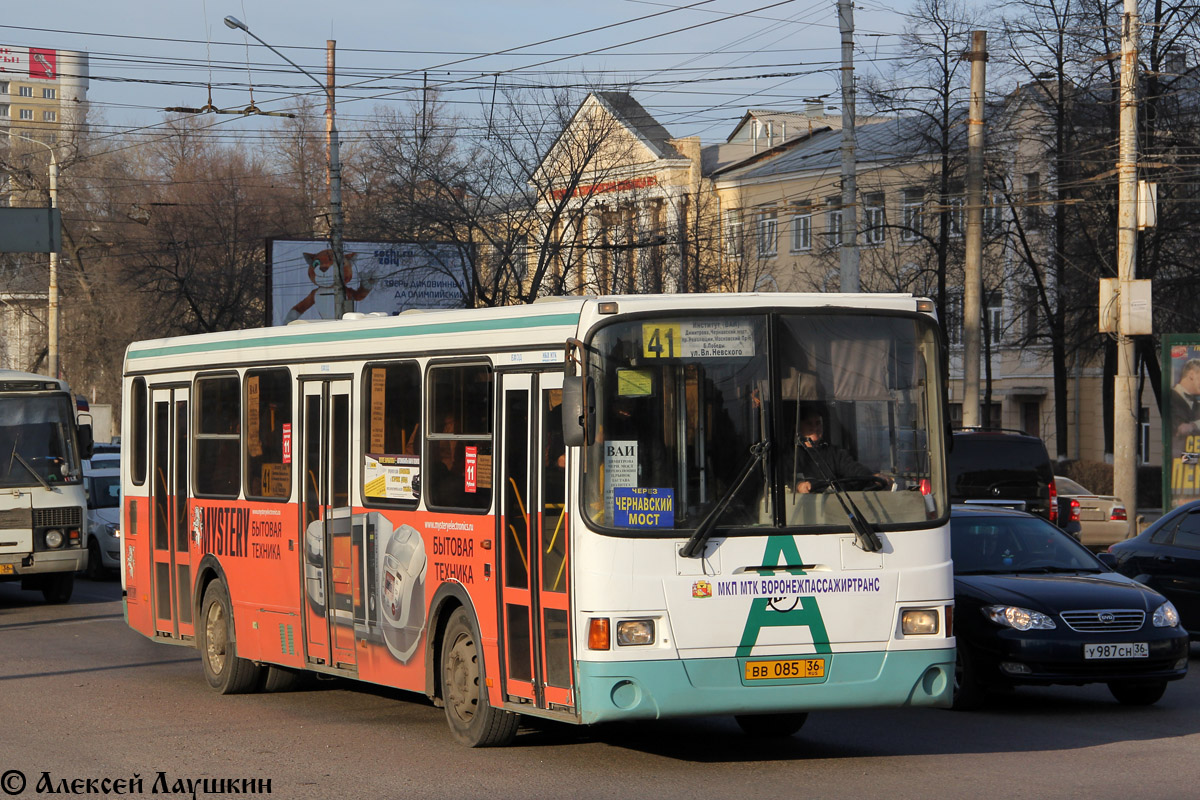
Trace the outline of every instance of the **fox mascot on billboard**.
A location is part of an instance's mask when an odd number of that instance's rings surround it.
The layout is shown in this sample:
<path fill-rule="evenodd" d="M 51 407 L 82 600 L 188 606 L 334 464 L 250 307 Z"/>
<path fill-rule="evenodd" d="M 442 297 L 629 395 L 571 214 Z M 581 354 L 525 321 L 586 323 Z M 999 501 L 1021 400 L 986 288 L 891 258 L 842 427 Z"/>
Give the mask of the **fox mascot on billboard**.
<path fill-rule="evenodd" d="M 316 317 L 323 319 L 332 319 L 336 317 L 334 305 L 336 281 L 336 273 L 332 249 L 326 249 L 317 253 L 304 253 L 309 280 L 315 285 L 314 289 L 289 310 L 284 320 L 285 324 L 300 318 L 307 311 L 316 305 Z M 362 280 L 356 289 L 350 285 L 353 275 L 353 263 L 356 253 L 344 253 L 343 262 L 343 281 L 346 299 L 358 302 L 365 299 L 373 287 L 373 279 Z"/>

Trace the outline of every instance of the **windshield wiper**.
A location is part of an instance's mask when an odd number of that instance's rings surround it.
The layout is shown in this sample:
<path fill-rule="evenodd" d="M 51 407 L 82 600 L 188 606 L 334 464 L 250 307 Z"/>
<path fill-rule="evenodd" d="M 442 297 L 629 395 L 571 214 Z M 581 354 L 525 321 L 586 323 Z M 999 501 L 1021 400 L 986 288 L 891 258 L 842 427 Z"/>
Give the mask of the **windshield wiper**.
<path fill-rule="evenodd" d="M 769 448 L 769 441 L 758 441 L 750 447 L 751 456 L 733 483 L 712 509 L 699 524 L 691 537 L 679 551 L 680 555 L 690 558 L 703 556 L 706 543 L 715 529 L 716 523 L 743 486 L 757 464 L 764 462 Z"/>
<path fill-rule="evenodd" d="M 820 445 L 814 446 L 809 440 L 804 440 L 804 446 L 809 449 L 810 458 L 819 468 L 828 484 L 833 488 L 835 496 L 838 500 L 847 516 L 854 532 L 857 546 L 867 552 L 878 552 L 882 550 L 882 543 L 869 522 L 863 517 L 861 512 L 850 496 L 842 489 L 837 479 L 833 477 L 823 457 L 819 453 Z"/>
<path fill-rule="evenodd" d="M 34 468 L 14 447 L 10 458 L 17 460 L 21 465 L 25 467 L 42 486 L 49 491 L 53 491 L 51 484 L 37 472 Z M 11 470 L 11 459 L 10 460 L 10 472 Z"/>

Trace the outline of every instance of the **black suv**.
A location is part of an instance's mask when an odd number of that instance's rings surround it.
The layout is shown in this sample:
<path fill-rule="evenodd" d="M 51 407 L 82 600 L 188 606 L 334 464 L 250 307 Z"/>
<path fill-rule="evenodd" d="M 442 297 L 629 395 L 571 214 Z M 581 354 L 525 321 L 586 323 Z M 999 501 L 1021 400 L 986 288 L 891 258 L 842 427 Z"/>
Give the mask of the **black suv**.
<path fill-rule="evenodd" d="M 952 504 L 964 503 L 994 505 L 1025 510 L 1059 525 L 1059 512 L 1052 465 L 1045 446 L 1040 438 L 1016 431 L 989 429 L 964 429 L 953 431 L 952 449 L 948 458 L 949 488 Z"/>

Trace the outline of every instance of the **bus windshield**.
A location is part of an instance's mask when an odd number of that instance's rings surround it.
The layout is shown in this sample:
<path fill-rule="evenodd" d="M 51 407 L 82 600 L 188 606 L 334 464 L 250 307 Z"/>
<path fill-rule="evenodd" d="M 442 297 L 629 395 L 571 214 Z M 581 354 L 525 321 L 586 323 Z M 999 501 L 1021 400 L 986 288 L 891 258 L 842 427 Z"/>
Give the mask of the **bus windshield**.
<path fill-rule="evenodd" d="M 0 397 L 0 488 L 20 487 L 80 482 L 82 473 L 75 445 L 73 407 L 66 395 L 23 395 Z"/>
<path fill-rule="evenodd" d="M 773 528 L 850 529 L 844 500 L 851 499 L 869 523 L 882 529 L 924 526 L 946 514 L 938 339 L 932 319 L 912 315 L 822 311 L 641 319 L 616 322 L 597 331 L 589 346 L 589 369 L 596 386 L 597 424 L 595 444 L 588 449 L 584 485 L 585 512 L 594 525 L 636 536 L 693 529 L 723 500 L 728 502 L 715 521 L 719 529 Z"/>

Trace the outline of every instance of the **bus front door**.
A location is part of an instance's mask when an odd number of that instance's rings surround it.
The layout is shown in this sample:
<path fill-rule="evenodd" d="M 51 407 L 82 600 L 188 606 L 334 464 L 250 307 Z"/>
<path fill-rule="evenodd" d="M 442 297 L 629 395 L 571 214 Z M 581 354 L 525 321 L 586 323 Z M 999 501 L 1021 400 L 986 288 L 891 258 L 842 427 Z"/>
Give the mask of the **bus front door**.
<path fill-rule="evenodd" d="M 504 375 L 502 387 L 502 486 L 499 526 L 502 591 L 501 623 L 504 659 L 505 690 L 508 701 L 571 713 L 574 708 L 568 585 L 568 557 L 566 451 L 562 437 L 562 376 L 558 373 Z"/>
<path fill-rule="evenodd" d="M 308 662 L 355 670 L 353 603 L 357 573 L 352 560 L 362 555 L 353 552 L 351 546 L 350 469 L 351 408 L 349 380 L 312 380 L 303 382 L 302 439 L 303 485 L 301 491 L 301 526 L 304 531 L 304 575 L 306 650 Z"/>
<path fill-rule="evenodd" d="M 194 635 L 191 595 L 192 579 L 187 493 L 189 391 L 186 387 L 154 388 L 152 395 L 152 484 L 151 489 L 152 593 L 156 633 L 173 638 L 190 637 Z"/>

